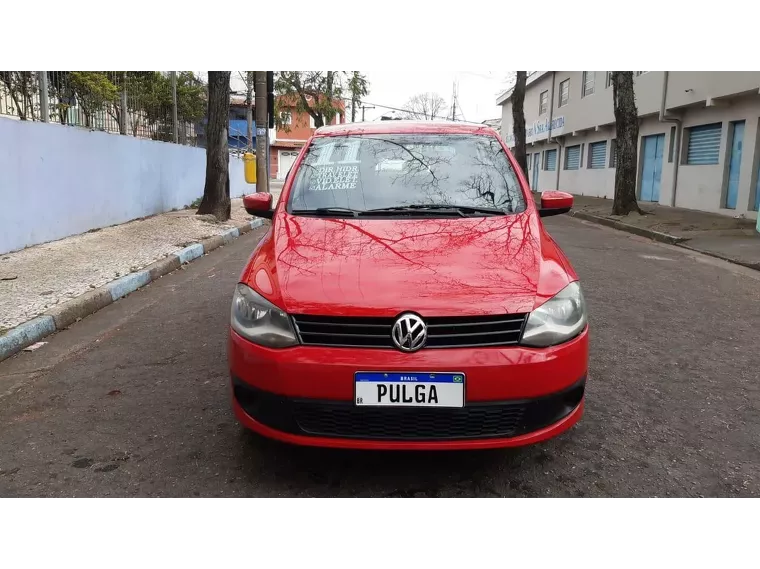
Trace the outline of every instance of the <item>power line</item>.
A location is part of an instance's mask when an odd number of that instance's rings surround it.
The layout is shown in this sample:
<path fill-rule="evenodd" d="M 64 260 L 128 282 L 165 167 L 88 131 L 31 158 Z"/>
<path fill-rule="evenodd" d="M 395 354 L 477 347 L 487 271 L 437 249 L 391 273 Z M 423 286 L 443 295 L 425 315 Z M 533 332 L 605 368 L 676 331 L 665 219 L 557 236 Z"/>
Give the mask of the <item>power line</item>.
<path fill-rule="evenodd" d="M 410 111 L 407 109 L 400 108 L 366 101 L 362 101 L 362 105 L 370 105 L 381 108 L 391 110 L 407 113 Z M 433 115 L 433 117 L 445 120 L 451 120 L 448 116 Z M 350 100 L 345 98 L 344 98 L 344 100 Z"/>

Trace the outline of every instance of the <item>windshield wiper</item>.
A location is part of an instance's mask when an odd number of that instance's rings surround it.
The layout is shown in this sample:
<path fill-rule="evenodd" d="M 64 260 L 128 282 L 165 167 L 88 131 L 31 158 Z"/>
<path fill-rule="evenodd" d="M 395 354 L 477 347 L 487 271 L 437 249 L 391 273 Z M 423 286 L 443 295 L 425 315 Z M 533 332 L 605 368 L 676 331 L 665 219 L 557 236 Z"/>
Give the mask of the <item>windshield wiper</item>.
<path fill-rule="evenodd" d="M 449 212 L 461 215 L 483 213 L 494 215 L 504 215 L 507 213 L 504 209 L 485 207 L 457 205 L 449 204 L 413 204 L 402 206 L 395 206 L 384 208 L 371 209 L 360 213 L 363 215 L 368 213 L 372 214 L 376 213 L 393 212 L 418 211 L 424 211 L 432 213 L 444 213 Z"/>
<path fill-rule="evenodd" d="M 451 214 L 466 217 L 473 214 L 483 213 L 491 215 L 504 215 L 509 212 L 498 208 L 444 204 L 410 204 L 412 205 L 395 206 L 365 210 L 359 210 L 341 207 L 323 207 L 312 209 L 302 209 L 292 210 L 291 213 L 295 215 L 315 215 L 356 217 L 368 215 L 381 215 L 385 213 L 402 212 L 415 212 L 435 214 Z"/>
<path fill-rule="evenodd" d="M 321 208 L 309 209 L 304 209 L 292 210 L 291 214 L 300 215 L 329 215 L 357 217 L 358 214 L 363 213 L 363 211 L 348 208 L 338 207 L 319 207 Z"/>

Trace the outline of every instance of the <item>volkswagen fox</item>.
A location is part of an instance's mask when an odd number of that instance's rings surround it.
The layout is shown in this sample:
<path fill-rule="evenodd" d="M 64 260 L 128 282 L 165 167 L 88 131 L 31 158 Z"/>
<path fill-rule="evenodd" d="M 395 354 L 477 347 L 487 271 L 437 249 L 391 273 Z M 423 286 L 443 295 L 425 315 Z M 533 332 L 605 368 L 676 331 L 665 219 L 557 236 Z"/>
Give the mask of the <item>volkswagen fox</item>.
<path fill-rule="evenodd" d="M 578 277 L 559 246 L 546 231 L 541 218 L 571 210 L 572 195 L 548 190 L 537 205 L 516 161 L 498 134 L 487 126 L 458 123 L 385 121 L 321 127 L 301 150 L 288 175 L 276 206 L 270 193 L 257 193 L 244 197 L 244 207 L 252 215 L 271 219 L 271 225 L 255 248 L 240 277 L 232 299 L 228 351 L 233 411 L 242 424 L 263 436 L 301 445 L 388 450 L 480 449 L 533 444 L 561 434 L 578 421 L 583 413 L 589 342 L 586 307 Z"/>

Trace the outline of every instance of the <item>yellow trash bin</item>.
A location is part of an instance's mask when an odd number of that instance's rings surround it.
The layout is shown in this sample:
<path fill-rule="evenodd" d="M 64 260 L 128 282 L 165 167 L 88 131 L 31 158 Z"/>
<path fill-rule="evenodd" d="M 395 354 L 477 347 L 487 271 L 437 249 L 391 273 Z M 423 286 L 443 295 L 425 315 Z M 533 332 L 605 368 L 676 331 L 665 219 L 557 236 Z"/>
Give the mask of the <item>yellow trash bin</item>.
<path fill-rule="evenodd" d="M 249 184 L 256 184 L 257 177 L 256 176 L 256 158 L 255 154 L 248 152 L 243 154 L 244 169 L 245 181 Z"/>

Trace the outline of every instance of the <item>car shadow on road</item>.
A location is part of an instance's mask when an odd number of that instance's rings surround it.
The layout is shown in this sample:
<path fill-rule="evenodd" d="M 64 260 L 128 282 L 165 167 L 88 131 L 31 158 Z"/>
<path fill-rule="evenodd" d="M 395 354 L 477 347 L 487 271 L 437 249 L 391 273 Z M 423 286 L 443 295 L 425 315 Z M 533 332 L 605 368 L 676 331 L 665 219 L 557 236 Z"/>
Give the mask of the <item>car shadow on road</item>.
<path fill-rule="evenodd" d="M 543 445 L 513 449 L 466 451 L 362 451 L 301 447 L 270 440 L 241 429 L 239 450 L 240 468 L 245 479 L 256 487 L 254 495 L 274 493 L 296 496 L 375 497 L 471 497 L 536 496 L 547 495 L 541 485 L 527 480 L 527 474 L 551 459 Z"/>

